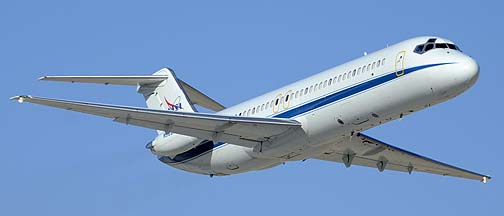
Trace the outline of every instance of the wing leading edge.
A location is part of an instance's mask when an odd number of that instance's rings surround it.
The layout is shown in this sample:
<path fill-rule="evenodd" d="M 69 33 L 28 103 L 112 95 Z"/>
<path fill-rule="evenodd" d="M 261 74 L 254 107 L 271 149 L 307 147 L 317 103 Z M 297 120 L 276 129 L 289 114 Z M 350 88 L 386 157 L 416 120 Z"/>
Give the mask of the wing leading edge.
<path fill-rule="evenodd" d="M 351 140 L 341 142 L 333 145 L 331 150 L 324 153 L 315 159 L 344 163 L 348 167 L 353 164 L 357 165 L 378 168 L 380 172 L 385 169 L 406 172 L 418 171 L 427 173 L 471 179 L 475 180 L 479 180 L 485 183 L 492 177 L 460 168 L 441 162 L 422 156 L 417 154 L 388 144 L 363 134 L 359 134 Z"/>
<path fill-rule="evenodd" d="M 261 142 L 281 135 L 285 132 L 301 127 L 300 123 L 294 120 L 287 119 L 273 118 L 243 117 L 198 113 L 190 113 L 122 106 L 55 99 L 27 96 L 17 96 L 10 99 L 22 102 L 28 102 L 53 107 L 105 117 L 114 119 L 114 121 L 153 129 L 171 132 L 210 140 L 226 142 L 247 147 L 253 147 Z"/>

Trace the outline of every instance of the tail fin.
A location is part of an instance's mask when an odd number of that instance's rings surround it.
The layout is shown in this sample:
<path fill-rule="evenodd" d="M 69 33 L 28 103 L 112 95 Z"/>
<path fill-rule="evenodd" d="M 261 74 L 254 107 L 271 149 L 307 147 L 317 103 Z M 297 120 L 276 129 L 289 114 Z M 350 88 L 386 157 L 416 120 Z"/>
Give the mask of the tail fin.
<path fill-rule="evenodd" d="M 216 112 L 225 109 L 225 107 L 182 80 L 177 79 L 173 71 L 167 68 L 163 68 L 152 75 L 144 76 L 46 76 L 39 78 L 39 80 L 67 82 L 94 83 L 117 85 L 129 85 L 138 87 L 138 92 L 144 95 L 149 108 L 167 110 L 180 110 L 186 112 L 194 112 L 196 111 L 192 105 L 196 104 Z"/>
<path fill-rule="evenodd" d="M 188 84 L 178 79 L 173 71 L 167 68 L 163 68 L 152 75 L 146 76 L 46 76 L 39 78 L 39 80 L 69 82 L 94 83 L 118 85 L 125 85 L 138 86 L 137 91 L 144 95 L 147 106 L 152 109 L 177 111 L 186 112 L 197 112 L 193 105 L 196 104 L 214 111 L 219 111 L 225 109 L 225 107 Z M 164 134 L 164 131 L 157 131 L 160 135 Z"/>
<path fill-rule="evenodd" d="M 193 107 L 192 103 L 179 82 L 172 70 L 167 68 L 164 68 L 152 74 L 158 76 L 164 76 L 168 78 L 160 82 L 139 85 L 137 92 L 143 94 L 146 101 L 147 107 L 151 109 L 166 110 L 188 112 L 197 112 L 197 110 Z"/>

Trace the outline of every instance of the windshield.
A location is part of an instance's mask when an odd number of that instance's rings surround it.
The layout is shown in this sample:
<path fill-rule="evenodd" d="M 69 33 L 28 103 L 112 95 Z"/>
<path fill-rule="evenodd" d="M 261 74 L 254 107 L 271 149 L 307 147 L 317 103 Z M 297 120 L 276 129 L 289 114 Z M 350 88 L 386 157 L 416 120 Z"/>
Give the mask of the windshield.
<path fill-rule="evenodd" d="M 426 43 L 417 45 L 414 50 L 415 53 L 422 54 L 429 51 L 433 49 L 449 49 L 461 51 L 455 44 L 447 43 L 436 43 L 434 42 L 438 39 L 434 38 L 428 39 Z"/>

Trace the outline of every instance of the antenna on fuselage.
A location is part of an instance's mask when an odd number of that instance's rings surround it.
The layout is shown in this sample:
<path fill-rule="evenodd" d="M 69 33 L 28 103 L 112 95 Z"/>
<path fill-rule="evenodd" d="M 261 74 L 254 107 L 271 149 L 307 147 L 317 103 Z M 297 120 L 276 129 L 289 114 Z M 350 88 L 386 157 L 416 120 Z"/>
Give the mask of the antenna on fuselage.
<path fill-rule="evenodd" d="M 363 55 L 366 56 L 367 54 L 367 52 L 364 52 Z"/>

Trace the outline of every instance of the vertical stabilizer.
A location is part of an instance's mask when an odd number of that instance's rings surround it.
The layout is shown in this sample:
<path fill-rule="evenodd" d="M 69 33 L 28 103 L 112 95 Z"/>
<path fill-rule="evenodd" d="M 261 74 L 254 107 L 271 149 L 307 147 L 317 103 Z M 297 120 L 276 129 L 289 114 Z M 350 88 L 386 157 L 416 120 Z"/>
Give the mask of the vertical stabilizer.
<path fill-rule="evenodd" d="M 168 76 L 168 78 L 161 82 L 139 85 L 138 92 L 144 95 L 146 102 L 148 108 L 152 109 L 165 110 L 187 112 L 194 112 L 196 111 L 177 79 L 174 72 L 170 69 L 164 68 L 152 74 L 155 75 L 159 75 Z"/>
<path fill-rule="evenodd" d="M 170 68 L 164 68 L 152 74 L 155 76 L 157 75 L 168 76 L 165 80 L 155 83 L 144 84 L 139 85 L 137 91 L 141 94 L 143 94 L 148 108 L 152 109 L 165 110 L 185 112 L 196 112 L 196 110 L 193 106 L 174 73 Z M 157 132 L 162 134 L 165 132 L 159 131 Z"/>

